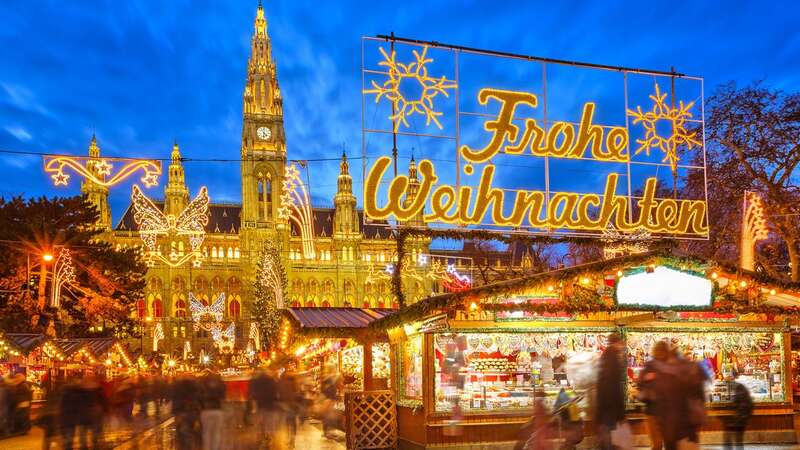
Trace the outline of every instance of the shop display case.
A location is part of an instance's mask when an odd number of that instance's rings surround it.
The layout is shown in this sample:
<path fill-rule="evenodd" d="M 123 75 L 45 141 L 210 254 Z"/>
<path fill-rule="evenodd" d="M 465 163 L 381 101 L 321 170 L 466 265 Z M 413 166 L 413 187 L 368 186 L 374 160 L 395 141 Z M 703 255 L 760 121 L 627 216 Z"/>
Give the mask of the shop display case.
<path fill-rule="evenodd" d="M 410 337 L 403 344 L 401 348 L 401 360 L 402 376 L 400 380 L 401 386 L 400 392 L 402 398 L 412 400 L 421 401 L 423 396 L 423 355 L 422 351 L 423 339 L 423 335 L 419 334 Z"/>
<path fill-rule="evenodd" d="M 359 391 L 363 390 L 364 381 L 363 372 L 363 346 L 354 346 L 341 351 L 341 372 L 344 379 L 344 387 L 345 391 Z"/>
<path fill-rule="evenodd" d="M 435 406 L 436 412 L 448 412 L 457 404 L 465 412 L 479 412 L 526 409 L 532 408 L 537 398 L 542 398 L 550 409 L 561 389 L 580 396 L 593 373 L 592 357 L 586 358 L 581 355 L 598 355 L 605 345 L 607 332 L 593 332 L 550 332 L 476 333 L 468 332 L 434 335 Z M 566 364 L 569 357 L 586 362 L 587 367 Z M 580 406 L 589 406 L 585 399 Z"/>
<path fill-rule="evenodd" d="M 710 380 L 706 390 L 709 402 L 713 404 L 730 402 L 733 388 L 733 380 L 747 387 L 754 402 L 785 402 L 785 371 L 783 365 L 783 333 L 772 331 L 752 332 L 744 330 L 726 331 L 705 330 L 701 331 L 678 331 L 662 332 L 653 330 L 628 332 L 627 338 L 628 352 L 628 384 L 629 404 L 636 403 L 636 381 L 646 361 L 650 359 L 650 350 L 656 341 L 666 340 L 679 350 L 682 355 L 701 364 Z"/>

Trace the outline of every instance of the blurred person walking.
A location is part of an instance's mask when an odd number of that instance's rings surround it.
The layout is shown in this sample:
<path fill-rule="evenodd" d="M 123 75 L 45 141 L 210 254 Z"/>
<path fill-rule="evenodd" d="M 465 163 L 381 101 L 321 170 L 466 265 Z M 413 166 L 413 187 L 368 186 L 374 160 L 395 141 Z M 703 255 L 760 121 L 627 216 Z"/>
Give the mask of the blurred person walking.
<path fill-rule="evenodd" d="M 656 360 L 663 364 L 667 361 L 670 355 L 670 351 L 669 344 L 665 341 L 659 341 L 654 344 L 651 351 L 652 359 L 646 362 L 640 374 L 638 382 L 638 399 L 644 403 L 645 409 L 646 421 L 652 450 L 662 450 L 663 446 L 663 440 L 658 418 L 658 399 L 654 381 L 657 373 Z"/>
<path fill-rule="evenodd" d="M 46 450 L 50 449 L 53 443 L 57 441 L 58 433 L 58 422 L 60 398 L 62 386 L 54 386 L 47 391 L 43 407 L 42 407 L 36 421 L 36 425 L 43 429 L 42 449 Z"/>
<path fill-rule="evenodd" d="M 248 390 L 248 407 L 255 406 L 257 419 L 256 422 L 260 441 L 269 440 L 268 445 L 274 446 L 274 439 L 277 429 L 279 413 L 278 408 L 278 393 L 277 382 L 271 375 L 264 372 L 259 372 L 251 379 Z"/>
<path fill-rule="evenodd" d="M 198 434 L 200 410 L 201 406 L 200 399 L 200 390 L 195 379 L 188 376 L 182 376 L 174 382 L 172 393 L 172 410 L 175 418 L 176 434 L 176 446 L 178 450 L 193 450 L 197 448 L 199 443 Z"/>
<path fill-rule="evenodd" d="M 282 427 L 285 427 L 286 447 L 291 450 L 295 448 L 295 440 L 297 432 L 298 418 L 300 407 L 301 395 L 298 388 L 296 378 L 294 374 L 288 371 L 283 373 L 278 383 L 278 396 L 280 407 L 280 411 L 282 416 L 279 420 Z"/>
<path fill-rule="evenodd" d="M 748 390 L 745 386 L 734 379 L 730 383 L 729 389 L 733 392 L 733 396 L 732 400 L 733 406 L 733 415 L 721 417 L 725 430 L 724 441 L 725 449 L 743 449 L 743 440 L 744 432 L 751 417 L 753 412 L 753 403 L 752 398 Z"/>
<path fill-rule="evenodd" d="M 10 414 L 9 412 L 10 428 L 10 434 L 25 434 L 31 429 L 30 412 L 32 397 L 32 391 L 23 373 L 17 373 L 10 379 L 9 384 L 10 393 L 9 398 Z"/>
<path fill-rule="evenodd" d="M 4 437 L 10 433 L 11 427 L 11 413 L 12 409 L 11 402 L 11 391 L 5 379 L 0 378 L 0 437 Z"/>
<path fill-rule="evenodd" d="M 624 345 L 621 336 L 617 333 L 611 333 L 608 338 L 608 345 L 600 357 L 597 384 L 597 404 L 595 412 L 595 423 L 598 428 L 598 439 L 600 448 L 604 450 L 611 450 L 614 446 L 612 442 L 612 432 L 618 433 L 629 427 L 625 421 L 625 396 L 623 382 L 625 376 L 624 363 Z"/>
<path fill-rule="evenodd" d="M 219 375 L 212 373 L 208 373 L 202 380 L 201 386 L 202 390 L 202 410 L 200 414 L 201 427 L 202 431 L 202 446 L 203 450 L 221 450 L 223 447 L 223 431 L 225 420 L 225 416 L 223 408 L 226 392 L 225 384 Z"/>

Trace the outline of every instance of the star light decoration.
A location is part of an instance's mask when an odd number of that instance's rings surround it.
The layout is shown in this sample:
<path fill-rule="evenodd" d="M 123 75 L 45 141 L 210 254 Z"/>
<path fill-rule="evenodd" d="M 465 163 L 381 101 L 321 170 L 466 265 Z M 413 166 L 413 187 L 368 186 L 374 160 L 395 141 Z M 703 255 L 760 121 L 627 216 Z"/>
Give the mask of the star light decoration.
<path fill-rule="evenodd" d="M 763 203 L 761 196 L 757 192 L 745 191 L 745 202 L 744 225 L 745 233 L 755 242 L 762 240 L 767 239 L 769 235 L 769 230 Z"/>
<path fill-rule="evenodd" d="M 637 155 L 642 152 L 649 156 L 651 148 L 657 148 L 665 154 L 662 162 L 669 162 L 672 172 L 676 172 L 679 159 L 678 148 L 682 145 L 686 145 L 688 149 L 692 149 L 694 145 L 702 145 L 696 138 L 697 131 L 691 132 L 686 129 L 686 121 L 692 117 L 691 109 L 694 105 L 694 101 L 685 104 L 681 99 L 677 107 L 670 107 L 665 101 L 667 94 L 661 93 L 658 84 L 655 84 L 655 93 L 648 97 L 654 102 L 651 111 L 643 111 L 640 105 L 634 110 L 627 109 L 627 113 L 634 118 L 633 124 L 641 123 L 645 130 L 645 139 L 636 139 L 636 143 L 640 146 L 634 151 Z M 661 121 L 670 122 L 672 133 L 667 137 L 662 137 L 657 129 L 657 124 Z"/>
<path fill-rule="evenodd" d="M 67 186 L 72 176 L 64 171 L 70 169 L 89 182 L 102 186 L 109 187 L 117 184 L 125 180 L 138 171 L 142 171 L 143 175 L 140 180 L 145 186 L 150 187 L 158 185 L 158 177 L 162 172 L 160 161 L 128 158 L 105 158 L 101 159 L 89 156 L 49 155 L 44 157 L 44 171 L 50 174 L 55 186 Z M 114 172 L 114 164 L 108 161 L 121 164 L 118 171 Z"/>
<path fill-rule="evenodd" d="M 396 51 L 392 50 L 389 55 L 382 46 L 379 49 L 384 59 L 377 64 L 388 69 L 388 78 L 381 84 L 371 80 L 372 88 L 363 90 L 364 94 L 375 94 L 375 103 L 379 102 L 381 98 L 385 98 L 393 104 L 393 114 L 388 117 L 393 123 L 394 132 L 398 131 L 400 123 L 409 128 L 408 117 L 415 114 L 424 115 L 427 127 L 432 122 L 441 130 L 442 126 L 438 119 L 443 113 L 435 110 L 434 99 L 439 94 L 449 97 L 447 90 L 457 88 L 456 83 L 447 80 L 444 75 L 439 78 L 433 77 L 428 74 L 427 64 L 433 62 L 432 58 L 426 57 L 428 47 L 424 46 L 421 52 L 412 50 L 415 60 L 406 64 L 396 61 Z M 405 82 L 418 84 L 420 93 L 418 98 L 407 98 L 401 91 L 401 85 Z"/>
<path fill-rule="evenodd" d="M 315 259 L 315 249 L 313 235 L 313 217 L 310 199 L 308 191 L 300 176 L 299 170 L 295 164 L 290 164 L 286 169 L 282 187 L 281 202 L 278 212 L 279 218 L 292 221 L 300 228 L 304 259 Z"/>
<path fill-rule="evenodd" d="M 199 267 L 203 257 L 200 249 L 205 237 L 205 226 L 209 223 L 208 210 L 210 201 L 206 187 L 202 187 L 196 198 L 190 202 L 177 218 L 172 214 L 166 215 L 145 195 L 138 186 L 134 185 L 132 189 L 132 203 L 134 218 L 139 230 L 140 236 L 147 250 L 148 265 L 153 266 L 155 261 L 159 261 L 171 267 L 178 267 L 191 260 L 194 267 Z M 188 237 L 190 251 L 182 256 L 173 250 L 169 255 L 169 259 L 162 256 L 158 250 L 157 242 L 159 237 L 168 236 Z"/>

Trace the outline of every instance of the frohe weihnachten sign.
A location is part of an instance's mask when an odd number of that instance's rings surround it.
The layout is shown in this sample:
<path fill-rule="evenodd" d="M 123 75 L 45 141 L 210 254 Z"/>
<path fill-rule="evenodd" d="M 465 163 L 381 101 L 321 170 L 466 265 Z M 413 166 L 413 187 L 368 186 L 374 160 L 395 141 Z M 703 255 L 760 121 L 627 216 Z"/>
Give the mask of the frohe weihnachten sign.
<path fill-rule="evenodd" d="M 702 79 L 688 78 L 701 84 L 698 98 L 675 100 L 675 75 L 663 80 L 664 74 L 650 74 L 649 91 L 640 105 L 629 94 L 629 70 L 613 68 L 614 76 L 624 77 L 624 123 L 605 123 L 602 102 L 568 100 L 558 106 L 573 105 L 574 111 L 564 111 L 564 121 L 546 111 L 558 104 L 551 87 L 548 97 L 546 69 L 541 69 L 541 85 L 530 90 L 507 89 L 508 80 L 486 80 L 487 85 L 467 81 L 471 73 L 462 67 L 465 56 L 481 56 L 495 60 L 506 58 L 461 49 L 437 48 L 438 52 L 453 53 L 455 77 L 436 74 L 431 46 L 405 43 L 406 49 L 365 38 L 365 42 L 378 47 L 377 67 L 371 69 L 365 61 L 364 105 L 375 104 L 377 125 L 363 127 L 366 135 L 380 131 L 381 120 L 395 137 L 418 145 L 417 154 L 438 156 L 445 164 L 430 158 L 420 158 L 415 173 L 407 174 L 404 167 L 392 168 L 393 159 L 384 148 L 376 154 L 365 147 L 364 209 L 367 219 L 409 222 L 422 218 L 426 223 L 436 225 L 486 227 L 494 230 L 560 234 L 599 234 L 612 228 L 626 233 L 638 230 L 689 238 L 705 238 L 708 233 L 706 195 L 692 197 L 681 194 L 691 171 L 700 170 L 705 180 L 704 158 L 687 156 L 703 151 L 702 118 Z M 426 152 L 425 143 L 440 139 L 455 143 L 455 158 L 440 158 L 441 152 Z M 583 177 L 582 167 L 574 165 L 562 170 L 552 167 L 559 161 L 569 160 L 593 170 L 594 176 Z M 567 179 L 580 184 L 580 190 L 560 190 L 553 186 Z M 498 177 L 499 157 L 506 168 L 519 164 L 520 169 Z M 542 177 L 529 165 L 532 158 L 544 161 Z M 560 64 L 549 61 L 534 63 L 550 67 Z M 492 65 L 485 63 L 481 65 L 485 73 Z M 609 68 L 583 68 L 598 72 Z"/>

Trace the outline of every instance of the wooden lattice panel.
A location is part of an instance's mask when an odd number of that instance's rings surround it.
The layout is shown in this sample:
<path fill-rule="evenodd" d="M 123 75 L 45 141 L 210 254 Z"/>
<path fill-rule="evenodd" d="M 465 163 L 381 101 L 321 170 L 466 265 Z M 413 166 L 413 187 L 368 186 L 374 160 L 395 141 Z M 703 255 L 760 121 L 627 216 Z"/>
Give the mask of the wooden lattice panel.
<path fill-rule="evenodd" d="M 391 390 L 356 392 L 346 394 L 346 414 L 347 448 L 351 450 L 374 449 L 393 449 L 397 447 L 397 424 L 395 400 Z"/>

